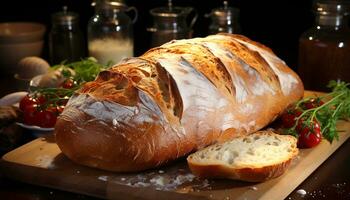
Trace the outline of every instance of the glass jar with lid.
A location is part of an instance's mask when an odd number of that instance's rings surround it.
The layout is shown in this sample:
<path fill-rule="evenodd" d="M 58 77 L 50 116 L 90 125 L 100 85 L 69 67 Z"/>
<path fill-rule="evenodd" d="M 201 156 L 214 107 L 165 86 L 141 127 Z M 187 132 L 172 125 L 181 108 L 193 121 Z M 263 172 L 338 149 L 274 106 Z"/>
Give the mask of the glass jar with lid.
<path fill-rule="evenodd" d="M 325 91 L 327 90 L 326 86 L 329 80 L 336 80 L 340 79 L 345 81 L 350 82 L 350 30 L 348 26 L 348 16 L 350 12 L 350 5 L 348 1 L 332 0 L 319 0 L 314 2 L 314 11 L 316 15 L 315 25 L 302 34 L 299 41 L 299 61 L 298 72 L 304 84 L 306 89 Z"/>
<path fill-rule="evenodd" d="M 96 58 L 100 64 L 111 65 L 117 63 L 124 58 L 133 56 L 133 23 L 135 23 L 137 19 L 137 12 L 136 8 L 127 6 L 123 1 L 117 0 L 95 0 L 92 5 L 95 7 L 95 13 L 88 23 L 88 45 L 89 55 Z M 134 18 L 132 19 L 126 14 L 130 11 L 134 11 Z"/>
<path fill-rule="evenodd" d="M 66 6 L 64 6 L 63 11 L 52 14 L 52 26 L 49 35 L 49 52 L 50 60 L 51 64 L 58 64 L 64 61 L 70 62 L 77 61 L 86 56 L 86 46 L 84 37 L 79 26 L 79 15 L 74 12 L 68 12 Z"/>
<path fill-rule="evenodd" d="M 192 28 L 195 23 L 198 16 L 197 12 L 194 8 L 190 7 L 174 7 L 171 0 L 168 0 L 168 7 L 163 7 L 153 8 L 150 12 L 153 18 L 153 27 L 147 29 L 151 34 L 151 47 L 159 46 L 174 39 L 182 39 L 191 38 L 193 32 Z M 193 17 L 188 24 L 189 16 L 193 12 Z"/>
<path fill-rule="evenodd" d="M 211 19 L 211 23 L 209 26 L 209 32 L 210 34 L 214 34 L 222 32 L 229 33 L 240 33 L 241 31 L 241 27 L 240 27 L 238 19 L 239 15 L 239 9 L 233 7 L 229 7 L 227 1 L 224 1 L 224 6 L 222 7 L 212 9 L 210 13 L 205 15 L 205 17 L 210 17 Z"/>

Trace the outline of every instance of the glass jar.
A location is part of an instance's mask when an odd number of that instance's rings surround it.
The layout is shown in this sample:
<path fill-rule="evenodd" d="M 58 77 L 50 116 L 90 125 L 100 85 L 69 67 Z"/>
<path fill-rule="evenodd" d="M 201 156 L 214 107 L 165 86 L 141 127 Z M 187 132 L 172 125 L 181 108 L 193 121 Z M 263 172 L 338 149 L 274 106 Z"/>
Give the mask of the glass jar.
<path fill-rule="evenodd" d="M 350 9 L 350 4 L 340 1 L 329 1 L 317 1 L 314 8 L 316 15 L 316 22 L 314 26 L 302 34 L 299 41 L 299 61 L 298 72 L 304 84 L 306 89 L 309 89 L 323 91 L 327 91 L 327 83 L 331 80 L 336 80 L 340 79 L 345 81 L 350 82 L 350 31 L 347 19 Z"/>
<path fill-rule="evenodd" d="M 86 56 L 86 48 L 85 41 L 83 35 L 79 26 L 79 14 L 72 12 L 67 12 L 67 8 L 65 5 L 62 12 L 57 12 L 52 15 L 52 26 L 49 35 L 49 53 L 51 64 L 58 64 L 64 61 L 69 62 L 77 61 Z"/>
<path fill-rule="evenodd" d="M 229 33 L 240 33 L 241 31 L 241 27 L 240 27 L 238 19 L 239 15 L 239 9 L 231 7 L 228 7 L 228 2 L 224 0 L 224 7 L 221 7 L 213 9 L 210 13 L 205 15 L 205 17 L 210 17 L 211 19 L 211 23 L 209 26 L 209 32 L 210 34 L 214 34 L 222 32 Z"/>
<path fill-rule="evenodd" d="M 95 6 L 95 13 L 88 23 L 88 45 L 89 55 L 96 58 L 100 64 L 109 65 L 115 64 L 124 58 L 133 56 L 133 23 L 135 23 L 137 18 L 137 10 L 133 7 L 127 7 L 122 1 L 112 0 L 95 0 L 92 5 Z M 134 19 L 132 19 L 125 13 L 132 10 L 135 12 Z"/>
<path fill-rule="evenodd" d="M 191 38 L 193 32 L 192 28 L 195 23 L 198 16 L 196 10 L 191 7 L 173 7 L 171 0 L 168 0 L 168 7 L 161 7 L 150 10 L 150 14 L 152 15 L 153 19 L 153 27 L 147 29 L 151 34 L 151 47 L 159 46 L 174 39 L 184 39 Z M 188 17 L 190 13 L 194 13 L 193 17 L 188 26 Z"/>

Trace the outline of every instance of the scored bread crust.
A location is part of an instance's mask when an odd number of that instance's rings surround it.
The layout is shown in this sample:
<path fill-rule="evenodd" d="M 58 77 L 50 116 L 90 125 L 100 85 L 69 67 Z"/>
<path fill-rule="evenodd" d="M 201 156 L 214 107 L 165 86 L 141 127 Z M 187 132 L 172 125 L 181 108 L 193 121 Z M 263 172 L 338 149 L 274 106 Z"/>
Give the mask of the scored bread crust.
<path fill-rule="evenodd" d="M 278 162 L 267 165 L 261 165 L 257 162 L 255 165 L 236 167 L 232 167 L 228 165 L 224 164 L 216 163 L 202 163 L 197 161 L 193 158 L 194 154 L 187 157 L 187 162 L 189 167 L 193 174 L 200 177 L 207 178 L 221 178 L 238 180 L 250 182 L 261 182 L 265 181 L 281 176 L 289 167 L 293 159 L 298 155 L 299 151 L 297 147 L 297 140 L 295 137 L 288 135 L 284 135 L 284 137 L 287 137 L 294 145 L 293 151 L 289 155 L 289 156 L 283 159 Z M 260 131 L 253 134 L 271 134 L 270 131 Z"/>
<path fill-rule="evenodd" d="M 227 34 L 223 34 L 185 40 L 172 41 L 161 46 L 150 50 L 140 57 L 125 59 L 115 66 L 99 74 L 95 81 L 87 83 L 71 97 L 63 112 L 58 118 L 55 128 L 56 141 L 59 147 L 66 156 L 75 162 L 84 165 L 114 171 L 138 171 L 156 167 L 176 159 L 196 150 L 214 143 L 226 141 L 240 135 L 245 135 L 261 129 L 274 120 L 285 108 L 299 99 L 303 96 L 303 84 L 296 74 L 268 48 L 243 36 Z"/>

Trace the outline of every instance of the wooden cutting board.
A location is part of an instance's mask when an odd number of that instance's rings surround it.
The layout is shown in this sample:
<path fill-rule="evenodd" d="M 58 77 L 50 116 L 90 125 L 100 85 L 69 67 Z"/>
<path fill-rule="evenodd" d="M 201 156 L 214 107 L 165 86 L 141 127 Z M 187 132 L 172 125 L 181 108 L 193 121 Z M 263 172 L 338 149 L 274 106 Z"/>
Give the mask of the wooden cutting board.
<path fill-rule="evenodd" d="M 75 164 L 63 155 L 56 144 L 52 135 L 38 139 L 26 144 L 3 156 L 0 162 L 0 166 L 2 173 L 10 178 L 29 183 L 79 193 L 105 198 L 114 199 L 231 199 L 284 199 L 337 149 L 350 137 L 350 122 L 340 121 L 338 124 L 338 130 L 344 130 L 340 134 L 339 140 L 331 144 L 324 140 L 315 148 L 301 150 L 298 158 L 294 160 L 288 171 L 280 177 L 263 183 L 248 183 L 230 180 L 208 180 L 195 178 L 188 169 L 185 161 L 181 160 L 168 166 L 156 170 L 152 170 L 140 173 L 129 174 L 115 173 L 86 167 Z"/>

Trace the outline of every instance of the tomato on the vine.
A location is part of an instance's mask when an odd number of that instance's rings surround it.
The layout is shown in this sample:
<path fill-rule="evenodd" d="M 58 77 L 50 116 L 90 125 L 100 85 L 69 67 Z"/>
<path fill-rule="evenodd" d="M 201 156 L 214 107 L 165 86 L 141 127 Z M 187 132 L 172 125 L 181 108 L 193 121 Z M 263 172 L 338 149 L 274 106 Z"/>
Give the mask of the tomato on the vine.
<path fill-rule="evenodd" d="M 23 122 L 28 125 L 36 125 L 37 121 L 38 121 L 37 114 L 39 112 L 38 109 L 38 105 L 36 104 L 26 105 L 24 112 L 23 110 Z"/>
<path fill-rule="evenodd" d="M 31 107 L 33 105 L 41 105 L 46 103 L 46 98 L 43 96 L 39 94 L 40 95 L 27 95 L 21 99 L 19 106 L 20 110 L 25 111 L 27 106 Z"/>
<path fill-rule="evenodd" d="M 37 103 L 41 105 L 46 103 L 47 102 L 46 98 L 42 95 L 38 95 L 37 97 L 36 95 L 36 99 Z"/>
<path fill-rule="evenodd" d="M 37 118 L 38 120 L 36 125 L 41 126 L 39 127 L 49 128 L 54 127 L 55 124 L 57 119 L 57 115 L 54 111 L 50 110 L 43 110 L 37 113 Z"/>
<path fill-rule="evenodd" d="M 66 79 L 61 85 L 62 88 L 69 89 L 73 88 L 75 85 L 75 84 L 74 80 L 70 79 Z"/>
<path fill-rule="evenodd" d="M 38 100 L 29 95 L 26 95 L 26 96 L 22 98 L 19 104 L 19 106 L 20 110 L 25 111 L 27 107 L 32 107 L 32 106 L 37 104 L 38 102 L 36 101 Z"/>
<path fill-rule="evenodd" d="M 62 98 L 61 99 L 57 101 L 57 104 L 61 106 L 65 106 L 67 103 L 69 99 L 70 98 L 64 98 L 66 97 Z"/>
<path fill-rule="evenodd" d="M 285 128 L 290 128 L 294 126 L 296 122 L 296 118 L 300 116 L 303 113 L 298 109 L 289 109 L 281 115 L 282 126 Z"/>
<path fill-rule="evenodd" d="M 312 98 L 307 101 L 302 103 L 301 107 L 307 110 L 309 109 L 316 108 L 324 104 L 324 103 L 321 99 L 317 98 Z"/>
<path fill-rule="evenodd" d="M 23 120 L 24 124 L 30 125 L 34 125 L 46 128 L 52 127 L 55 125 L 57 117 L 60 113 L 60 112 L 57 107 L 58 106 L 50 105 L 46 105 L 47 102 L 45 97 L 39 94 L 40 95 L 34 94 L 36 95 L 28 95 L 23 98 L 20 102 L 20 108 L 23 112 Z"/>
<path fill-rule="evenodd" d="M 57 106 L 57 110 L 60 115 L 63 111 L 65 107 L 64 105 L 59 105 L 61 106 Z"/>
<path fill-rule="evenodd" d="M 297 132 L 299 136 L 298 139 L 298 147 L 301 148 L 309 148 L 313 147 L 317 145 L 321 142 L 322 138 L 321 129 L 319 122 L 315 119 L 315 120 L 310 123 L 311 124 L 306 124 L 301 120 L 300 120 L 296 129 Z"/>

